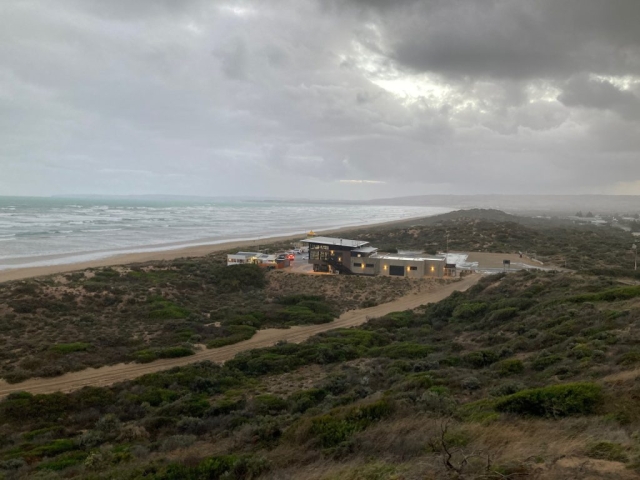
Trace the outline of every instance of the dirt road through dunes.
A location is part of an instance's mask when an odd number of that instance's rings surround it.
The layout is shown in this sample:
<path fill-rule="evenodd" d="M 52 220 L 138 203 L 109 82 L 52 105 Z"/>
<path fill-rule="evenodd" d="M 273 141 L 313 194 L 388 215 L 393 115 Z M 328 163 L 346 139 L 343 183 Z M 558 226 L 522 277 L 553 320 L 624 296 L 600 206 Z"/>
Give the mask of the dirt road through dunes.
<path fill-rule="evenodd" d="M 241 351 L 271 346 L 280 341 L 299 343 L 316 334 L 333 329 L 356 326 L 366 322 L 368 318 L 380 317 L 392 312 L 412 309 L 424 304 L 440 301 L 455 291 L 463 291 L 474 285 L 482 276 L 477 274 L 427 292 L 408 295 L 391 302 L 373 307 L 345 312 L 336 320 L 327 324 L 292 327 L 288 329 L 267 329 L 258 331 L 251 339 L 232 345 L 215 349 L 202 350 L 191 356 L 173 359 L 159 360 L 145 364 L 129 363 L 79 371 L 52 378 L 35 378 L 13 385 L 0 380 L 0 397 L 19 391 L 27 391 L 33 393 L 52 393 L 58 391 L 67 392 L 79 389 L 85 386 L 107 386 L 121 381 L 133 379 L 146 374 L 205 360 L 221 363 L 231 359 Z"/>

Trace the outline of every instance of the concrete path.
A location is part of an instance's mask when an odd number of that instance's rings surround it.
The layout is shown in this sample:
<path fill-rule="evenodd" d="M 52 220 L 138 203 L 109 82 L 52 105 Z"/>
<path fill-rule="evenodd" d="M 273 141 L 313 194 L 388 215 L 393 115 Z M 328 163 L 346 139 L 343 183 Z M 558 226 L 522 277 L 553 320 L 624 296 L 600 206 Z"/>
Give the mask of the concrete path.
<path fill-rule="evenodd" d="M 241 351 L 271 346 L 280 341 L 299 343 L 314 335 L 331 329 L 358 326 L 364 323 L 370 318 L 380 317 L 392 312 L 413 309 L 425 304 L 437 302 L 447 297 L 455 291 L 463 291 L 474 285 L 482 276 L 476 273 L 457 282 L 445 285 L 436 290 L 408 295 L 391 302 L 373 307 L 345 312 L 336 320 L 327 324 L 292 327 L 288 329 L 267 329 L 258 331 L 251 339 L 232 345 L 219 348 L 202 350 L 191 356 L 173 359 L 158 360 L 147 364 L 129 363 L 73 372 L 52 378 L 35 378 L 13 385 L 0 380 L 0 397 L 19 391 L 27 391 L 35 394 L 39 393 L 68 392 L 87 386 L 106 386 L 119 382 L 136 378 L 143 375 L 205 360 L 221 363 L 231 359 Z"/>

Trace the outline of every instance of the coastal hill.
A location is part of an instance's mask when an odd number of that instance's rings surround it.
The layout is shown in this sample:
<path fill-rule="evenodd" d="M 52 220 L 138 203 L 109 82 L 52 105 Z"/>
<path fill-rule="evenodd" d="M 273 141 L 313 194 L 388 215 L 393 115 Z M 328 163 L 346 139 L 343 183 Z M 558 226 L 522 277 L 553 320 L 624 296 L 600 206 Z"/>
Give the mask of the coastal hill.
<path fill-rule="evenodd" d="M 458 209 L 482 208 L 487 209 L 500 209 L 508 212 L 531 213 L 537 213 L 542 215 L 555 214 L 573 215 L 578 211 L 590 211 L 600 214 L 610 214 L 626 212 L 639 212 L 639 196 L 629 195 L 423 195 L 392 198 L 375 199 L 365 203 L 372 205 L 426 206 L 437 207 L 448 207 Z"/>
<path fill-rule="evenodd" d="M 0 402 L 0 479 L 65 478 L 152 480 L 202 479 L 417 480 L 427 478 L 472 479 L 633 479 L 640 474 L 639 412 L 640 338 L 640 284 L 627 255 L 632 234 L 615 228 L 578 225 L 563 220 L 529 219 L 492 211 L 473 210 L 397 225 L 358 230 L 359 236 L 393 249 L 442 248 L 449 234 L 449 248 L 510 252 L 533 248 L 545 262 L 566 262 L 561 271 L 525 271 L 485 276 L 472 287 L 434 303 L 372 319 L 357 327 L 328 330 L 299 344 L 279 343 L 267 348 L 245 351 L 221 365 L 206 361 L 158 372 L 110 386 L 89 387 L 66 394 L 12 393 Z M 251 266 L 224 267 L 219 256 L 213 256 L 100 269 L 2 284 L 0 337 L 4 376 L 14 382 L 35 375 L 50 375 L 125 358 L 141 362 L 190 354 L 205 343 L 212 348 L 241 341 L 262 327 L 329 322 L 340 312 L 411 292 L 417 284 L 343 276 L 317 276 L 300 283 L 278 271 L 273 279 Z"/>
<path fill-rule="evenodd" d="M 38 471 L 67 478 L 172 479 L 405 479 L 444 478 L 491 479 L 638 478 L 640 447 L 634 433 L 640 425 L 637 406 L 639 289 L 605 279 L 572 274 L 524 272 L 489 276 L 468 291 L 414 311 L 400 312 L 371 320 L 362 327 L 325 332 L 299 345 L 287 344 L 246 352 L 221 366 L 205 362 L 156 373 L 110 387 L 88 388 L 68 394 L 34 395 L 16 392 L 0 403 L 0 472 L 7 478 L 33 478 Z"/>

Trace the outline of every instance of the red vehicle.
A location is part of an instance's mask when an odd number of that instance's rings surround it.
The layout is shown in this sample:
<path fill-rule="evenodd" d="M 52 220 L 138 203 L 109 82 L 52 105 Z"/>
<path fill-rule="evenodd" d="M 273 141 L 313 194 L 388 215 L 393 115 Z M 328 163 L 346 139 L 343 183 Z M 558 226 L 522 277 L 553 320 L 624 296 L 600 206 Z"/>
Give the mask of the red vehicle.
<path fill-rule="evenodd" d="M 287 254 L 287 259 L 291 261 L 295 260 L 295 255 L 293 254 Z"/>

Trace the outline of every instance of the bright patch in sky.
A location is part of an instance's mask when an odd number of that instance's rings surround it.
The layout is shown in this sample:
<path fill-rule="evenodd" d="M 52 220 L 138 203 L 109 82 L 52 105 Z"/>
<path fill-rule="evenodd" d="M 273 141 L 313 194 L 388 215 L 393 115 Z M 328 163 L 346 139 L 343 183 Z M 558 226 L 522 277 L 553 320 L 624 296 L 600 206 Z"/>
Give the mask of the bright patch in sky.
<path fill-rule="evenodd" d="M 341 182 L 339 183 L 352 184 L 382 184 L 387 183 L 383 181 L 369 180 L 348 179 L 344 179 L 339 181 Z"/>

